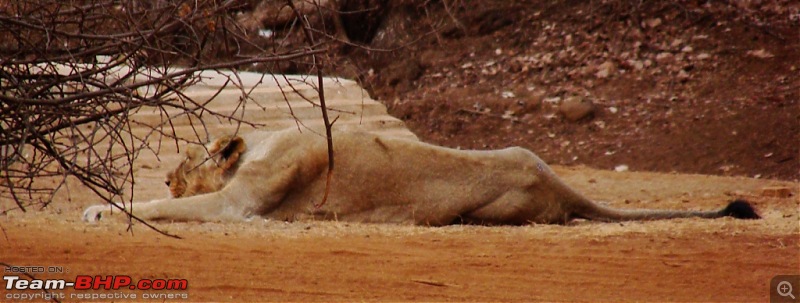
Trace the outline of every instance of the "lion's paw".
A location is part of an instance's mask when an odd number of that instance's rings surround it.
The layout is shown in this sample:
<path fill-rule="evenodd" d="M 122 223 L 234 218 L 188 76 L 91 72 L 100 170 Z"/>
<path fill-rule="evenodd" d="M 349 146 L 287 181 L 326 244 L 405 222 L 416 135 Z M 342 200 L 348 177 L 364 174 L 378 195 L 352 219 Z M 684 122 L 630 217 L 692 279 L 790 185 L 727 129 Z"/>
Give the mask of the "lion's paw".
<path fill-rule="evenodd" d="M 111 209 L 113 206 L 107 204 L 103 205 L 96 205 L 88 207 L 84 212 L 82 217 L 83 221 L 88 222 L 96 222 L 107 217 L 111 216 Z"/>

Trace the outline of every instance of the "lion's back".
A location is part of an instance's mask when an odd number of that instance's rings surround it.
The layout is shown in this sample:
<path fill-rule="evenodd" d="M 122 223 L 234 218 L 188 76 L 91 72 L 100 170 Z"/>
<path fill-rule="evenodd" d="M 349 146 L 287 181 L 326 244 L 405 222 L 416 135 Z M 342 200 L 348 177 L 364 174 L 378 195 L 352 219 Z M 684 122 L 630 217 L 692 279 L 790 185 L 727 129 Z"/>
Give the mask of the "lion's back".
<path fill-rule="evenodd" d="M 320 144 L 319 142 L 325 139 L 309 132 L 301 132 L 293 128 L 276 131 L 258 131 L 249 133 L 243 136 L 247 149 L 243 157 L 243 164 L 254 161 L 274 159 L 278 157 L 282 157 L 288 154 L 295 153 L 297 149 L 305 148 L 306 149 Z"/>

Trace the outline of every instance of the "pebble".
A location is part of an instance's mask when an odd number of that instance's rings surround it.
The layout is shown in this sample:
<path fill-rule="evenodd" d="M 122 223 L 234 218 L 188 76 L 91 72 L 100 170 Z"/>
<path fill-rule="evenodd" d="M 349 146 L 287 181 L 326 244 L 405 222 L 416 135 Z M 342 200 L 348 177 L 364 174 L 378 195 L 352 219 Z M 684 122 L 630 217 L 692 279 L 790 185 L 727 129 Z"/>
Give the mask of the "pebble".
<path fill-rule="evenodd" d="M 762 192 L 761 195 L 765 197 L 787 198 L 791 196 L 792 195 L 791 190 L 789 187 L 781 186 L 775 186 L 771 187 L 766 187 L 762 188 Z"/>
<path fill-rule="evenodd" d="M 758 50 L 752 50 L 747 52 L 746 55 L 758 58 L 765 59 L 774 57 L 774 55 L 764 49 L 760 49 Z"/>
<path fill-rule="evenodd" d="M 671 60 L 674 57 L 672 53 L 666 52 L 662 52 L 658 54 L 657 54 L 655 59 L 659 62 L 663 62 Z"/>
<path fill-rule="evenodd" d="M 553 104 L 557 104 L 557 103 L 561 102 L 561 97 L 559 97 L 555 96 L 557 97 L 544 98 L 543 101 L 547 103 Z"/>
<path fill-rule="evenodd" d="M 653 19 L 648 19 L 644 21 L 644 25 L 645 25 L 648 27 L 653 28 L 657 27 L 662 24 L 662 20 L 659 18 L 651 18 Z"/>
<path fill-rule="evenodd" d="M 606 78 L 612 76 L 616 73 L 617 69 L 616 65 L 611 61 L 606 61 L 598 66 L 598 71 L 594 74 L 598 78 Z"/>
<path fill-rule="evenodd" d="M 559 107 L 559 112 L 568 120 L 574 122 L 580 120 L 589 116 L 593 114 L 595 108 L 594 104 L 590 101 L 578 96 L 574 96 L 568 98 L 563 101 Z"/>
<path fill-rule="evenodd" d="M 690 74 L 684 70 L 680 70 L 677 75 L 677 78 L 680 80 L 686 80 L 690 78 Z"/>
<path fill-rule="evenodd" d="M 640 70 L 644 69 L 644 64 L 642 61 L 636 60 L 628 60 L 628 63 L 636 70 Z"/>

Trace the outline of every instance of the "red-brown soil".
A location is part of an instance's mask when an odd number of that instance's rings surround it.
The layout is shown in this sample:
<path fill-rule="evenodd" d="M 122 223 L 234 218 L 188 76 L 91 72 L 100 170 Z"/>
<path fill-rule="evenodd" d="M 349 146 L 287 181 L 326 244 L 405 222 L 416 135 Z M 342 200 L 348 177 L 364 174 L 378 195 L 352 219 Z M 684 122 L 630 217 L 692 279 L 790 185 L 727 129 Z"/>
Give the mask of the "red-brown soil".
<path fill-rule="evenodd" d="M 401 1 L 389 11 L 370 47 L 395 51 L 352 50 L 342 69 L 358 75 L 377 99 L 385 101 L 392 114 L 402 119 L 423 140 L 453 147 L 484 149 L 517 145 L 529 148 L 551 163 L 611 169 L 623 164 L 636 171 L 684 172 L 797 180 L 800 176 L 800 22 L 800 4 L 790 1 L 549 1 L 448 1 L 450 9 L 435 5 L 424 6 L 414 1 Z M 577 95 L 595 103 L 594 115 L 576 122 L 567 121 L 558 112 L 559 101 Z M 613 67 L 607 77 L 597 76 L 605 62 Z"/>

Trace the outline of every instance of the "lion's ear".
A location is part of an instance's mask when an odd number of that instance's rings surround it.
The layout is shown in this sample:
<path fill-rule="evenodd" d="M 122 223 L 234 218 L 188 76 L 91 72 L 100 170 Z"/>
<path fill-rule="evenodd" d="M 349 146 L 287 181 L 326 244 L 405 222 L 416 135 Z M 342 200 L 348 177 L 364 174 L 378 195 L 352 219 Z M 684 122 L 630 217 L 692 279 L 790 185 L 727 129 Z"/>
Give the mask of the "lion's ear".
<path fill-rule="evenodd" d="M 209 153 L 213 155 L 218 165 L 223 171 L 227 171 L 236 165 L 241 155 L 246 149 L 246 145 L 241 137 L 235 136 L 226 136 L 214 141 L 209 149 Z"/>

